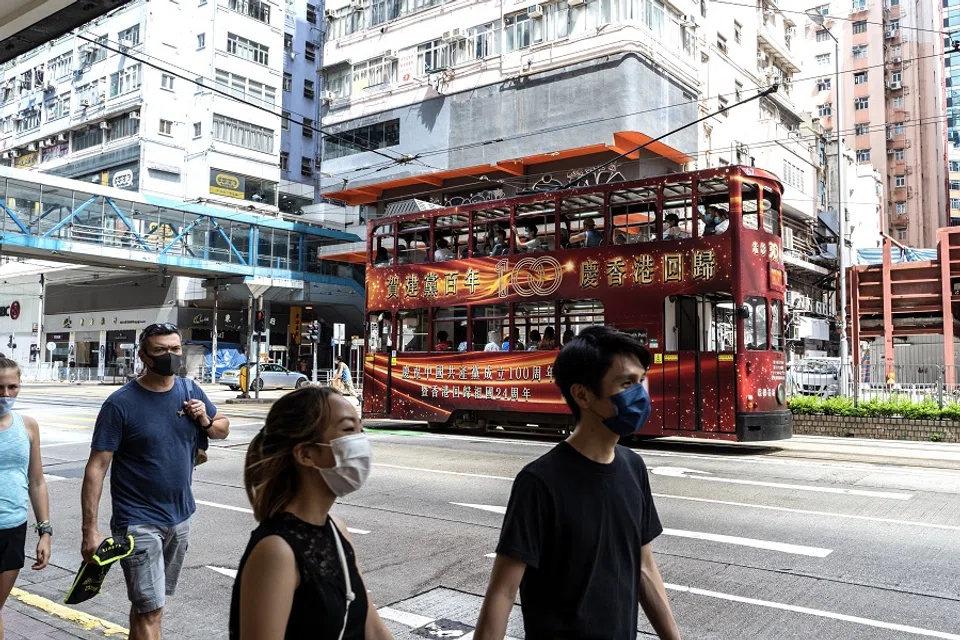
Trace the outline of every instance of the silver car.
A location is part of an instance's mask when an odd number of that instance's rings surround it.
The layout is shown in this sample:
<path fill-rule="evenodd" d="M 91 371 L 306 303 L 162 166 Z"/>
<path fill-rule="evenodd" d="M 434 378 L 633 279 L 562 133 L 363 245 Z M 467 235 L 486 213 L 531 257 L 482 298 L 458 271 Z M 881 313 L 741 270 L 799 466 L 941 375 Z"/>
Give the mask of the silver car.
<path fill-rule="evenodd" d="M 304 374 L 290 371 L 280 365 L 271 363 L 264 363 L 257 365 L 242 365 L 250 367 L 249 376 L 249 387 L 250 391 L 267 389 L 300 388 L 309 383 L 309 379 Z M 239 382 L 240 368 L 224 372 L 220 379 L 219 383 L 228 386 L 232 391 L 240 388 Z M 259 367 L 259 379 L 256 375 Z"/>

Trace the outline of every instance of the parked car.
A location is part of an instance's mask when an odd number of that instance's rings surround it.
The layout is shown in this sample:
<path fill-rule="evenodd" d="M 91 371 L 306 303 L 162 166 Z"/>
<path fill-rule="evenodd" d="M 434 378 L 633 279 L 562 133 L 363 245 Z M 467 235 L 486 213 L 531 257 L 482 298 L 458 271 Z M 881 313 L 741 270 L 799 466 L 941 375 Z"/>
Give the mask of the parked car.
<path fill-rule="evenodd" d="M 257 365 L 242 365 L 249 368 L 250 391 L 272 388 L 276 389 L 291 388 L 299 388 L 309 383 L 308 377 L 301 373 L 290 371 L 278 364 L 268 363 L 264 363 Z M 233 390 L 239 390 L 239 384 L 240 368 L 224 372 L 219 382 Z M 259 367 L 259 378 L 256 376 Z"/>
<path fill-rule="evenodd" d="M 822 358 L 809 358 L 801 360 L 794 365 L 789 375 L 792 379 L 794 392 L 799 395 L 814 396 L 825 398 L 838 395 L 840 387 L 840 358 L 820 357 Z"/>

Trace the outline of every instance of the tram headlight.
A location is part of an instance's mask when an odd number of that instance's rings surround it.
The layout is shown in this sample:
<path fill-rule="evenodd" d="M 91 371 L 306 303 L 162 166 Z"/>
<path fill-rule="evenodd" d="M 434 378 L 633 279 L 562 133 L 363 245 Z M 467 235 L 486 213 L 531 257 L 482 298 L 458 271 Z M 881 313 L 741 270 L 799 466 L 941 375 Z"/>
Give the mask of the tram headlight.
<path fill-rule="evenodd" d="M 783 405 L 786 403 L 786 389 L 784 384 L 780 383 L 776 389 L 776 397 L 778 404 Z"/>

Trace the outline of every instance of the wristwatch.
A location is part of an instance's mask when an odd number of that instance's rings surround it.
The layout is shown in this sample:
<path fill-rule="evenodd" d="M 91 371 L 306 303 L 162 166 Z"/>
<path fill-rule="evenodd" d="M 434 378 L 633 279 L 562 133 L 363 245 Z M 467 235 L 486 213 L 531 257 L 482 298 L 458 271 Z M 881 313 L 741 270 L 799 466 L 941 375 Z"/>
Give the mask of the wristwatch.
<path fill-rule="evenodd" d="M 200 425 L 202 429 L 207 430 L 211 427 L 213 423 L 213 419 L 208 417 L 209 422 L 207 426 Z"/>
<path fill-rule="evenodd" d="M 49 521 L 37 522 L 34 527 L 39 537 L 45 534 L 50 535 L 52 538 L 53 533 L 53 529 Z"/>

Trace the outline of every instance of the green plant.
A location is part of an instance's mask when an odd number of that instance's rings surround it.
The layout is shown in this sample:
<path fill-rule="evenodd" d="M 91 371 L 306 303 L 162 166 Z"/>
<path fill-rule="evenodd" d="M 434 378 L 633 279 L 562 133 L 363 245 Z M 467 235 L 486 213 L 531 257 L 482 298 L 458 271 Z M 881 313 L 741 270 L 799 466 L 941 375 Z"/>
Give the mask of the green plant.
<path fill-rule="evenodd" d="M 799 415 L 805 415 L 822 414 L 821 400 L 819 397 L 805 396 L 797 396 L 791 399 L 790 406 L 792 413 Z"/>
<path fill-rule="evenodd" d="M 931 442 L 941 442 L 943 439 L 943 434 L 937 433 L 931 433 L 929 438 Z"/>
<path fill-rule="evenodd" d="M 952 402 L 941 408 L 931 398 L 917 403 L 904 394 L 895 394 L 885 398 L 873 398 L 854 404 L 852 398 L 841 396 L 826 398 L 799 396 L 791 399 L 790 408 L 793 413 L 799 415 L 825 415 L 855 417 L 901 417 L 911 419 L 938 419 L 960 421 L 960 403 Z"/>

